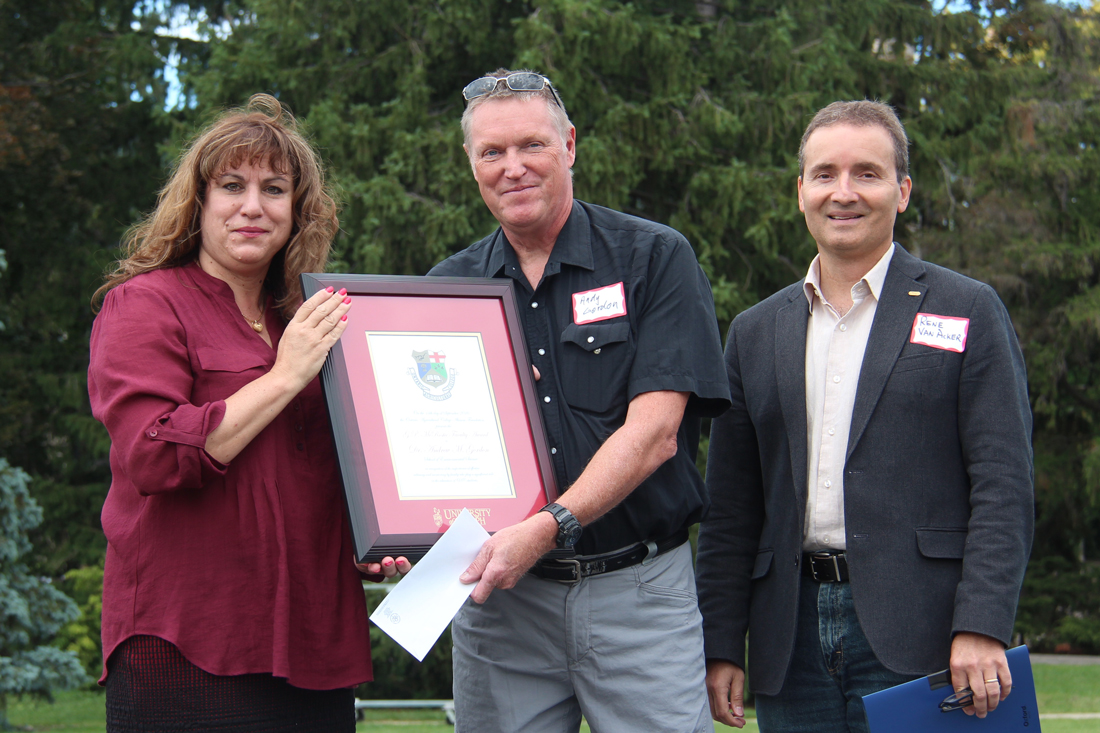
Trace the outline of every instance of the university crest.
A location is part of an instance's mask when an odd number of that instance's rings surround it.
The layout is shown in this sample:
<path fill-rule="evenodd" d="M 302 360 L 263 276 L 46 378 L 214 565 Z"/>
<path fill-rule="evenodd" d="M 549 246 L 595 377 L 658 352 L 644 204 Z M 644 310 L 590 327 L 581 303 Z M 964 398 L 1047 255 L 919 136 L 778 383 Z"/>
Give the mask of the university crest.
<path fill-rule="evenodd" d="M 412 357 L 416 364 L 416 370 L 410 368 L 408 372 L 422 392 L 425 398 L 435 401 L 445 400 L 451 397 L 451 390 L 453 389 L 457 372 L 452 367 L 449 371 L 446 367 L 446 355 L 439 351 L 412 351 Z"/>

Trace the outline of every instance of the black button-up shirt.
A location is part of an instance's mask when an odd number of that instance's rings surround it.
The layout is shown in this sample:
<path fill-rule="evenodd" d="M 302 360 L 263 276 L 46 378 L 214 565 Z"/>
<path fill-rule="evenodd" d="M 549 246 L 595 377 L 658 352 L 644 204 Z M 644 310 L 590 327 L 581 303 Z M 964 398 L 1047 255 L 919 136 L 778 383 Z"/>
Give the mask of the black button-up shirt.
<path fill-rule="evenodd" d="M 638 486 L 622 503 L 586 528 L 576 549 L 579 554 L 603 553 L 643 540 L 661 540 L 699 520 L 709 503 L 693 460 L 700 416 L 718 416 L 731 402 L 710 286 L 684 236 L 665 226 L 576 200 L 550 255 L 541 282 L 532 290 L 502 229 L 432 268 L 430 276 L 513 277 L 529 352 L 542 377 L 536 384 L 558 485 L 565 488 L 575 482 L 604 441 L 624 424 L 630 400 L 644 392 L 667 390 L 691 393 L 686 414 L 679 431 L 677 454 Z M 573 295 L 622 284 L 621 302 L 610 292 L 611 307 L 576 317 Z"/>

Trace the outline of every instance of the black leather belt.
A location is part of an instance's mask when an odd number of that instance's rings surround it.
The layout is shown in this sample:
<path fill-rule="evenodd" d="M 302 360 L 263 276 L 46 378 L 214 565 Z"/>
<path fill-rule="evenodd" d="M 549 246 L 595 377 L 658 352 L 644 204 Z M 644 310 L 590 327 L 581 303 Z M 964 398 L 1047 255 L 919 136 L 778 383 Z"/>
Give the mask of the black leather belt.
<path fill-rule="evenodd" d="M 602 554 L 559 559 L 541 559 L 527 572 L 540 578 L 567 583 L 575 583 L 584 578 L 626 568 L 654 558 L 683 544 L 689 538 L 686 528 L 663 540 L 640 542 L 618 550 Z"/>
<path fill-rule="evenodd" d="M 849 578 L 848 567 L 845 553 L 836 551 L 803 552 L 802 574 L 819 582 L 847 582 Z"/>

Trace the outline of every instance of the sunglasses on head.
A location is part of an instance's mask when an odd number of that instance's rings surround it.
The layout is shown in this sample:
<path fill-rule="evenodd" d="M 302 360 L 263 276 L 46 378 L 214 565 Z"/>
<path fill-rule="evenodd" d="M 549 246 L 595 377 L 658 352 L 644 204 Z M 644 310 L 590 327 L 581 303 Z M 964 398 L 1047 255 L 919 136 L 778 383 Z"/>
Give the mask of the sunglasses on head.
<path fill-rule="evenodd" d="M 503 77 L 484 76 L 471 82 L 462 89 L 463 98 L 468 102 L 474 99 L 491 94 L 496 88 L 499 83 L 504 82 L 512 92 L 537 92 L 547 87 L 551 89 L 555 103 L 564 110 L 564 106 L 556 90 L 550 80 L 543 75 L 531 72 L 516 72 Z"/>

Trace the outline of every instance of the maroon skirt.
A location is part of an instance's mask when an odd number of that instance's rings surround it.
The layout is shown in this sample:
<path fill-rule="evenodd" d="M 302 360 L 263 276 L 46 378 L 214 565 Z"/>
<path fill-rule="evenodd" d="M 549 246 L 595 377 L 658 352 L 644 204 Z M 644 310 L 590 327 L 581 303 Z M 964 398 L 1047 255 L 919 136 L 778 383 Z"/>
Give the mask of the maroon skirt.
<path fill-rule="evenodd" d="M 322 691 L 301 689 L 269 674 L 214 675 L 199 668 L 187 660 L 175 645 L 154 636 L 133 636 L 121 643 L 110 657 L 106 682 L 106 733 L 158 733 L 162 731 L 216 731 L 220 733 L 355 733 L 354 695 L 352 688 Z"/>

